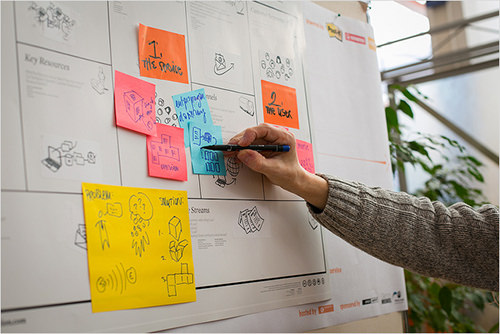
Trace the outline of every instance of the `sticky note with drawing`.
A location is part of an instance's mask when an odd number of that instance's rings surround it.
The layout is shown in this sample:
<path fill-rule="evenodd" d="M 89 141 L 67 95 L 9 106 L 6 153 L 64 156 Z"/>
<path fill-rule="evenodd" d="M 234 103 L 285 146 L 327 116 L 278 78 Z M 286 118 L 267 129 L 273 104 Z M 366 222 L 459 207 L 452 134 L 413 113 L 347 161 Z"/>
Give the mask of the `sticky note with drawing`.
<path fill-rule="evenodd" d="M 99 312 L 156 306 L 196 301 L 196 298 L 187 195 L 185 191 L 136 188 L 86 183 L 82 183 L 91 298 L 93 312 Z"/>
<path fill-rule="evenodd" d="M 139 47 L 139 59 L 140 75 L 143 76 L 189 84 L 186 55 L 185 36 L 171 32 L 158 29 L 139 24 L 139 33 L 138 37 Z"/>
<path fill-rule="evenodd" d="M 299 124 L 297 102 L 296 91 L 294 88 L 262 80 L 261 81 L 262 97 L 264 118 L 264 122 L 291 128 L 299 129 Z"/>
<path fill-rule="evenodd" d="M 148 135 L 156 135 L 156 122 L 155 99 L 155 85 L 137 78 L 115 70 L 115 92 L 114 90 L 116 125 Z"/>
<path fill-rule="evenodd" d="M 315 173 L 315 168 L 312 144 L 298 139 L 296 141 L 296 150 L 300 165 L 305 169 L 311 173 Z"/>
<path fill-rule="evenodd" d="M 184 129 L 176 127 L 161 124 L 157 124 L 157 136 L 147 136 L 147 143 L 148 165 L 148 172 L 150 176 L 183 181 L 187 181 L 187 174 L 186 157 L 184 143 Z"/>
<path fill-rule="evenodd" d="M 226 175 L 226 171 L 224 157 L 222 152 L 201 149 L 202 146 L 214 145 L 222 143 L 222 138 L 221 127 L 209 124 L 198 123 L 193 121 L 188 123 L 191 154 L 193 173 L 197 174 L 220 175 Z"/>
<path fill-rule="evenodd" d="M 186 148 L 188 147 L 190 142 L 188 135 L 188 122 L 194 121 L 199 124 L 213 124 L 213 123 L 205 92 L 204 88 L 192 91 L 172 96 L 173 101 L 180 125 L 185 131 L 184 139 Z"/>

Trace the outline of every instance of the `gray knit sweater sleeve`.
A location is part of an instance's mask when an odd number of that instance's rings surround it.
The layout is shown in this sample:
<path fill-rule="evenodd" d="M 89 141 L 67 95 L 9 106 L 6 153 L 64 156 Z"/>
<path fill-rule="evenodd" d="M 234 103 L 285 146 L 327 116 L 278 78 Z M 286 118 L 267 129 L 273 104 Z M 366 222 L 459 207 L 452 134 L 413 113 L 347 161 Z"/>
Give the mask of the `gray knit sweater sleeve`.
<path fill-rule="evenodd" d="M 359 183 L 345 181 L 338 178 L 319 174 L 329 182 L 329 192 L 326 207 L 322 212 L 308 204 L 312 216 L 325 227 L 354 246 L 384 261 L 427 276 L 442 278 L 461 284 L 495 291 L 499 290 L 499 209 L 492 205 L 486 205 L 476 210 L 463 203 L 456 203 L 448 208 L 439 202 L 432 202 L 428 199 L 415 197 L 405 193 L 394 192 L 378 188 L 371 188 Z"/>

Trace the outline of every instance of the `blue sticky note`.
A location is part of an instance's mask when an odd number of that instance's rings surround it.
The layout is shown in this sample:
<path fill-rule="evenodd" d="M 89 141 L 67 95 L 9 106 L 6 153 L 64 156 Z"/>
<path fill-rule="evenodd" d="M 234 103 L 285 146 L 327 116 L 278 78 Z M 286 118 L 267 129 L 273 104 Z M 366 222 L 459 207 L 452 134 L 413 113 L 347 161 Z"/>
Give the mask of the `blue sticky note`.
<path fill-rule="evenodd" d="M 192 91 L 172 96 L 176 112 L 180 125 L 184 130 L 184 142 L 187 148 L 189 144 L 188 134 L 188 123 L 192 121 L 198 124 L 207 124 L 211 125 L 213 124 L 204 88 Z"/>
<path fill-rule="evenodd" d="M 193 172 L 195 174 L 220 175 L 226 175 L 226 171 L 224 157 L 222 152 L 202 149 L 200 147 L 211 145 L 222 144 L 222 140 L 221 127 L 210 124 L 206 124 L 194 122 L 188 122 L 188 132 L 191 151 L 191 157 Z"/>

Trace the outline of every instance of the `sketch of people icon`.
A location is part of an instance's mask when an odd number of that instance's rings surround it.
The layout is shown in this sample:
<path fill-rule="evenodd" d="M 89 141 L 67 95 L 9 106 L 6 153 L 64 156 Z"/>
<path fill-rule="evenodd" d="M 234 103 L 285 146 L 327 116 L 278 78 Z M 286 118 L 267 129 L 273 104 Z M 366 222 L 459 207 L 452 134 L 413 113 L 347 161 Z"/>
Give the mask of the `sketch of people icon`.
<path fill-rule="evenodd" d="M 109 249 L 110 247 L 110 243 L 107 229 L 106 224 L 106 220 L 102 219 L 103 215 L 102 211 L 99 211 L 98 215 L 99 219 L 95 225 L 95 226 L 98 230 L 100 238 L 100 243 L 102 250 L 104 250 L 106 245 Z"/>
<path fill-rule="evenodd" d="M 104 84 L 105 82 L 105 76 L 102 67 L 99 67 L 99 72 L 97 76 L 97 79 L 91 79 L 91 83 L 90 81 L 92 87 L 97 93 L 101 95 L 105 93 L 108 89 L 106 88 Z"/>
<path fill-rule="evenodd" d="M 244 111 L 246 113 L 251 116 L 254 116 L 255 110 L 254 104 L 253 101 L 252 101 L 247 98 L 243 96 L 240 96 L 239 101 L 239 105 L 240 109 Z"/>
<path fill-rule="evenodd" d="M 151 220 L 153 216 L 153 207 L 149 198 L 144 193 L 140 192 L 135 195 L 132 195 L 129 199 L 129 204 L 130 218 L 133 223 L 131 232 L 132 242 L 132 247 L 135 251 L 135 255 L 141 256 L 146 249 L 146 245 L 150 244 L 149 236 L 147 232 Z"/>
<path fill-rule="evenodd" d="M 273 78 L 274 77 L 274 73 L 272 69 L 270 68 L 269 67 L 266 71 L 266 75 L 270 78 Z"/>
<path fill-rule="evenodd" d="M 276 65 L 274 60 L 271 59 L 269 62 L 269 67 L 273 69 L 274 69 Z"/>
<path fill-rule="evenodd" d="M 281 73 L 278 69 L 275 74 L 276 78 L 279 79 L 280 79 L 281 75 Z"/>
<path fill-rule="evenodd" d="M 291 60 L 288 58 L 287 57 L 285 62 L 287 67 L 290 67 L 291 65 Z"/>
<path fill-rule="evenodd" d="M 270 55 L 267 51 L 265 54 L 265 60 L 268 61 L 270 60 Z"/>
<path fill-rule="evenodd" d="M 227 67 L 226 62 L 224 55 L 220 53 L 215 53 L 215 56 L 214 73 L 219 76 L 224 74 L 234 68 L 234 63 L 231 63 L 229 67 L 228 65 Z"/>
<path fill-rule="evenodd" d="M 93 164 L 97 163 L 96 162 L 96 154 L 94 152 L 90 151 L 87 154 L 87 159 L 88 163 Z"/>
<path fill-rule="evenodd" d="M 99 293 L 110 292 L 112 291 L 122 293 L 128 289 L 128 285 L 134 285 L 137 281 L 137 274 L 136 269 L 132 266 L 126 269 L 121 262 L 119 265 L 115 265 L 108 274 L 103 275 L 98 277 L 96 281 L 96 288 Z"/>
<path fill-rule="evenodd" d="M 282 64 L 281 59 L 280 55 L 279 57 L 278 55 L 276 58 L 276 63 L 281 65 Z"/>
<path fill-rule="evenodd" d="M 285 74 L 286 69 L 285 66 L 286 65 L 281 64 L 280 70 L 282 74 Z"/>
<path fill-rule="evenodd" d="M 158 123 L 177 127 L 177 121 L 178 117 L 176 113 L 172 113 L 172 107 L 169 105 L 164 97 L 159 96 L 157 92 L 155 92 L 156 104 L 157 107 L 156 112 L 156 123 Z"/>
<path fill-rule="evenodd" d="M 267 68 L 265 67 L 267 66 L 265 61 L 263 59 L 260 64 L 261 64 L 261 68 L 263 69 Z"/>

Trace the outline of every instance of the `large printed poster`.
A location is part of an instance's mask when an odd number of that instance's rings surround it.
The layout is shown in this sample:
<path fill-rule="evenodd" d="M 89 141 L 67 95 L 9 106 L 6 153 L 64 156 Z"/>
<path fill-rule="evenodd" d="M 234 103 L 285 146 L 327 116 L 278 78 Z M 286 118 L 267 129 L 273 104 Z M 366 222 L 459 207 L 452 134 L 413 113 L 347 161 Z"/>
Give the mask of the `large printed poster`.
<path fill-rule="evenodd" d="M 9 82 L 5 103 L 2 94 L 2 190 L 2 332 L 157 331 L 332 298 L 321 229 L 311 226 L 304 201 L 273 186 L 232 158 L 218 161 L 223 164 L 217 173 L 201 173 L 196 168 L 200 162 L 190 134 L 200 141 L 216 138 L 224 142 L 243 129 L 265 121 L 263 106 L 273 93 L 279 95 L 275 103 L 293 102 L 293 130 L 301 141 L 311 143 L 301 57 L 295 46 L 300 21 L 294 16 L 259 3 L 235 2 L 52 2 L 2 2 L 2 38 L 2 63 L 16 68 L 16 72 L 7 71 L 1 83 Z M 210 123 L 181 123 L 176 96 L 188 96 L 192 91 L 203 98 Z M 267 55 L 275 60 L 282 56 L 286 79 L 266 76 L 258 59 Z M 282 98 L 281 90 L 271 90 L 262 96 L 262 80 L 294 92 L 293 97 Z M 161 168 L 183 168 L 183 175 L 167 177 L 151 169 L 148 162 Z M 181 212 L 172 209 L 171 197 L 184 199 Z M 192 146 L 184 142 L 187 133 Z"/>
<path fill-rule="evenodd" d="M 189 129 L 181 124 L 173 97 L 200 90 L 208 103 L 213 127 L 218 129 L 224 142 L 243 129 L 264 122 L 286 127 L 295 135 L 306 152 L 301 159 L 308 168 L 390 188 L 390 169 L 386 142 L 371 140 L 384 130 L 375 55 L 368 42 L 373 35 L 369 26 L 328 14 L 310 3 L 304 7 L 277 2 L 132 2 L 128 1 L 62 2 L 2 2 L 2 332 L 62 331 L 66 332 L 115 331 L 121 332 L 172 331 L 303 331 L 406 308 L 406 299 L 401 269 L 386 265 L 351 247 L 318 226 L 300 198 L 268 183 L 265 179 L 232 159 L 224 159 L 225 171 L 222 175 L 201 175 L 186 167 L 181 177 L 168 179 L 151 172 L 148 161 L 167 159 L 158 152 L 165 146 L 172 149 L 174 132 L 180 143 Z M 102 221 L 119 221 L 118 212 L 126 212 L 127 202 L 95 209 L 92 224 L 85 220 L 82 183 L 101 185 L 102 189 L 120 189 L 129 199 L 141 192 L 153 201 L 156 191 L 182 193 L 187 199 L 188 228 L 181 229 L 188 236 L 181 238 L 175 219 L 171 225 L 174 258 L 180 257 L 181 239 L 189 240 L 190 261 L 176 269 L 165 269 L 163 289 L 174 292 L 176 276 L 191 289 L 195 284 L 196 302 L 190 293 L 187 303 L 141 308 L 132 300 L 126 309 L 93 313 L 92 297 L 108 288 L 100 278 L 119 274 L 123 264 L 123 285 L 130 294 L 137 281 L 137 266 L 119 261 L 105 272 L 89 275 L 87 235 L 96 237 L 102 250 L 109 246 L 110 225 Z M 116 126 L 114 98 L 117 72 L 154 84 L 154 115 L 159 131 L 148 139 L 144 134 Z M 167 76 L 151 72 L 153 61 L 163 61 Z M 191 148 L 185 145 L 185 155 L 184 167 L 193 165 Z M 144 239 L 140 253 L 154 248 Z M 367 127 L 360 132 L 356 124 L 362 117 Z M 159 245 L 162 228 L 156 237 L 147 240 Z M 333 132 L 324 120 L 335 119 Z"/>

